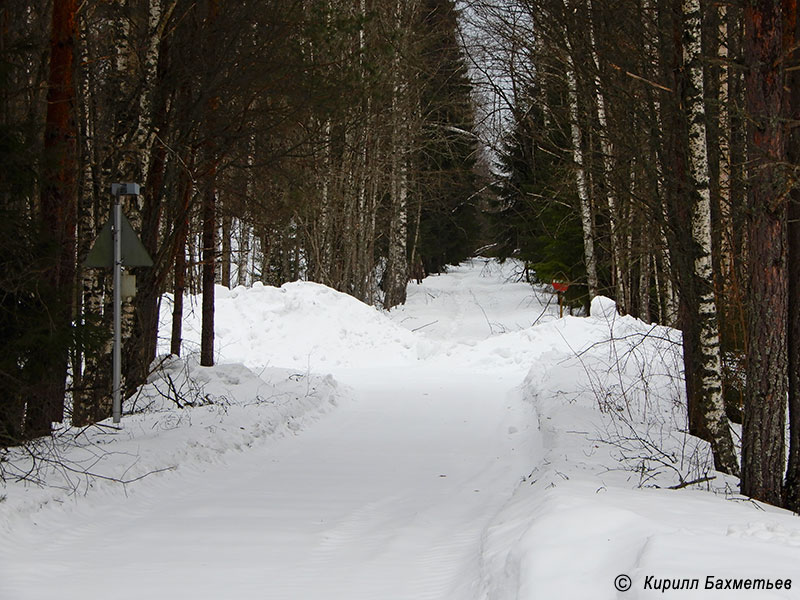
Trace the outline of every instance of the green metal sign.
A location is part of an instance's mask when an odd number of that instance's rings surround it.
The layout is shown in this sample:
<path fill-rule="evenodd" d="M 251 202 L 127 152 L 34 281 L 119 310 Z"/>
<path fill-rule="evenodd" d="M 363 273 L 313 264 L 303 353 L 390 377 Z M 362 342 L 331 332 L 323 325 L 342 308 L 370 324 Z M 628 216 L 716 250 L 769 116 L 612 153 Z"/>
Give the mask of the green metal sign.
<path fill-rule="evenodd" d="M 121 228 L 121 264 L 125 267 L 149 267 L 153 265 L 153 261 L 128 220 L 123 213 Z M 111 218 L 108 220 L 101 230 L 84 263 L 87 268 L 113 268 L 114 252 Z"/>

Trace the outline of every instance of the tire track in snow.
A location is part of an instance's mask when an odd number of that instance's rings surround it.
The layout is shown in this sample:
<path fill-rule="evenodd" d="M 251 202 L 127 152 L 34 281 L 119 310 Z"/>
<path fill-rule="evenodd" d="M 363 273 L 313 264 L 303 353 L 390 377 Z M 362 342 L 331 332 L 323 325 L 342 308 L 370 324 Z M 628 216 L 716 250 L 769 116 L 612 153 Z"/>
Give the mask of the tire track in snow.
<path fill-rule="evenodd" d="M 396 433 L 374 438 L 365 423 L 361 423 L 364 447 L 356 454 L 364 458 L 364 494 L 377 494 L 378 500 L 366 500 L 324 528 L 300 576 L 294 579 L 299 586 L 285 588 L 286 597 L 303 597 L 303 582 L 317 581 L 336 591 L 336 597 L 355 599 L 367 598 L 428 600 L 470 598 L 477 582 L 478 556 L 484 523 L 513 489 L 518 478 L 503 472 L 499 478 L 505 481 L 505 489 L 487 490 L 498 476 L 497 452 L 509 452 L 508 443 L 495 446 L 497 431 L 508 431 L 507 427 L 494 424 L 489 416 L 500 414 L 495 403 L 502 396 L 489 380 L 460 376 L 443 389 L 437 389 L 438 377 L 429 381 L 416 370 L 406 371 L 405 385 L 392 386 L 385 376 L 376 390 L 362 384 L 362 416 L 377 406 L 372 418 L 396 423 Z M 379 471 L 389 471 L 403 444 L 414 445 L 392 476 L 371 474 L 367 465 L 379 465 Z M 385 402 L 386 389 L 402 389 L 402 397 Z M 431 407 L 432 403 L 445 402 L 448 419 L 439 423 L 442 411 Z M 336 504 L 336 492 L 329 492 L 332 504 Z M 382 401 L 374 400 L 382 389 Z M 416 420 L 427 424 L 412 425 Z M 357 448 L 358 440 L 350 440 Z"/>
<path fill-rule="evenodd" d="M 96 507 L 83 506 L 59 525 L 56 540 L 42 530 L 36 571 L 15 580 L 14 587 L 28 591 L 14 600 L 37 600 L 51 597 L 55 588 L 64 600 L 85 598 L 98 573 L 124 569 L 139 576 L 107 596 L 116 600 L 165 596 L 164 590 L 181 590 L 180 597 L 215 600 L 231 597 L 241 600 L 316 598 L 358 600 L 471 600 L 482 528 L 513 489 L 518 474 L 513 472 L 514 460 L 498 462 L 498 456 L 509 457 L 515 441 L 501 434 L 508 431 L 506 402 L 492 379 L 467 373 L 451 373 L 449 383 L 423 369 L 415 368 L 357 377 L 360 398 L 346 404 L 298 436 L 279 440 L 276 444 L 231 457 L 229 461 L 158 478 L 125 500 L 111 495 Z M 104 539 L 102 547 L 89 542 Z"/>

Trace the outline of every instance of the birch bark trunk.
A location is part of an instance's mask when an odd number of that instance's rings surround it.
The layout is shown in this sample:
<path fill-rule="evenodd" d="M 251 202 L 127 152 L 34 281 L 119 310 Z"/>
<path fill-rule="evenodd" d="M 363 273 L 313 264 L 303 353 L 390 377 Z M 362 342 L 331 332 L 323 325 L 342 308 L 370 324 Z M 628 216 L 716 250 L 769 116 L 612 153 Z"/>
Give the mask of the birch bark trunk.
<path fill-rule="evenodd" d="M 589 192 L 584 164 L 583 143 L 579 120 L 577 87 L 576 74 L 571 54 L 568 57 L 567 79 L 568 83 L 572 152 L 575 169 L 576 184 L 580 205 L 584 250 L 584 259 L 586 270 L 589 301 L 598 295 L 598 282 L 597 265 L 594 244 L 592 205 Z M 567 49 L 571 53 L 571 48 Z"/>
<path fill-rule="evenodd" d="M 724 3 L 719 3 L 718 7 L 719 29 L 719 42 L 717 55 L 720 63 L 720 68 L 718 96 L 719 111 L 718 115 L 719 189 L 719 213 L 721 233 L 720 237 L 722 246 L 719 251 L 721 269 L 723 277 L 723 290 L 735 277 L 733 271 L 733 235 L 732 212 L 730 188 L 731 170 L 731 140 L 732 134 L 729 107 L 729 60 L 728 37 L 728 6 Z"/>
<path fill-rule="evenodd" d="M 686 96 L 689 130 L 689 175 L 692 197 L 692 235 L 696 249 L 694 268 L 695 306 L 690 307 L 698 327 L 697 369 L 698 379 L 694 394 L 699 416 L 709 434 L 717 470 L 737 475 L 739 469 L 723 401 L 721 354 L 712 260 L 711 210 L 705 116 L 703 70 L 701 62 L 702 16 L 700 0 L 684 0 L 682 8 L 684 20 L 684 60 L 688 75 Z M 689 410 L 691 420 L 693 411 L 691 406 Z"/>
<path fill-rule="evenodd" d="M 376 138 L 377 117 L 373 113 L 373 93 L 370 89 L 365 95 L 362 104 L 362 110 L 364 125 L 362 131 L 362 144 L 358 159 L 360 174 L 357 181 L 358 191 L 358 230 L 359 236 L 356 263 L 355 283 L 357 296 L 367 303 L 373 302 L 375 292 L 374 271 L 374 245 L 377 205 L 374 189 L 376 177 L 373 172 L 372 163 L 378 161 Z M 367 45 L 366 26 L 359 31 L 359 49 L 362 57 L 360 66 L 363 78 L 367 78 L 368 70 L 364 58 Z M 359 17 L 366 22 L 368 12 L 366 0 L 359 0 Z"/>
<path fill-rule="evenodd" d="M 384 275 L 384 308 L 389 309 L 405 302 L 408 277 L 407 250 L 408 239 L 407 226 L 408 171 L 409 131 L 409 83 L 401 69 L 402 45 L 396 49 L 393 61 L 393 76 L 394 80 L 391 110 L 392 114 L 391 135 L 391 176 L 390 191 L 391 213 L 389 227 L 389 245 L 386 271 Z M 395 6 L 395 24 L 401 45 L 408 34 L 404 29 L 412 9 L 412 0 L 398 0 Z"/>
<path fill-rule="evenodd" d="M 618 310 L 624 313 L 629 305 L 628 291 L 625 285 L 624 268 L 624 254 L 620 231 L 620 222 L 618 202 L 610 176 L 613 170 L 613 151 L 607 119 L 606 102 L 600 77 L 600 62 L 597 54 L 594 30 L 593 8 L 591 0 L 587 0 L 591 54 L 594 71 L 594 92 L 596 109 L 600 132 L 600 139 L 602 159 L 602 172 L 608 209 L 611 239 L 612 268 L 614 277 L 615 292 Z"/>
<path fill-rule="evenodd" d="M 222 206 L 223 214 L 221 218 L 221 244 L 220 269 L 221 285 L 230 289 L 231 285 L 232 243 L 231 245 L 232 222 L 232 217 L 225 209 L 225 204 L 223 201 Z"/>
<path fill-rule="evenodd" d="M 237 285 L 242 286 L 247 285 L 251 250 L 251 229 L 244 219 L 239 219 L 239 251 L 237 255 Z M 255 160 L 257 148 L 256 134 L 251 134 L 248 143 L 246 188 L 246 201 L 248 206 L 255 203 L 256 190 L 255 169 Z"/>
<path fill-rule="evenodd" d="M 88 269 L 81 266 L 97 235 L 99 216 L 94 166 L 96 155 L 93 127 L 96 119 L 94 108 L 92 71 L 89 67 L 93 60 L 89 39 L 85 34 L 89 29 L 83 12 L 79 17 L 79 31 L 83 32 L 78 41 L 80 50 L 79 71 L 79 102 L 81 158 L 82 167 L 78 201 L 78 240 L 77 261 L 78 269 L 77 286 L 80 298 L 75 310 L 83 323 L 99 322 L 102 316 L 104 296 L 104 273 L 97 269 Z M 98 362 L 96 353 L 86 352 L 81 348 L 76 352 L 73 368 L 74 389 L 73 394 L 72 425 L 82 426 L 96 420 L 100 411 L 92 407 L 94 396 L 90 388 L 95 384 Z"/>

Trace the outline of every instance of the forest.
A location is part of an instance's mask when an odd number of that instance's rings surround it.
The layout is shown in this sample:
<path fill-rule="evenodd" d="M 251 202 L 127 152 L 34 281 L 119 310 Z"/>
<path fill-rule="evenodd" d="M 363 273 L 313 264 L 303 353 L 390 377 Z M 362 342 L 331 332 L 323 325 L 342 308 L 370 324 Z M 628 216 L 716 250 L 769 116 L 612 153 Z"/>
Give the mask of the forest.
<path fill-rule="evenodd" d="M 112 182 L 139 182 L 142 195 L 124 197 L 124 212 L 153 260 L 153 267 L 133 268 L 139 291 L 123 304 L 123 386 L 129 394 L 145 381 L 156 356 L 159 304 L 165 292 L 174 295 L 171 352 L 180 355 L 185 294 L 202 294 L 202 365 L 214 364 L 214 285 L 281 284 L 299 279 L 318 282 L 388 310 L 404 303 L 407 284 L 478 253 L 522 260 L 532 283 L 568 282 L 567 302 L 580 312 L 599 294 L 615 299 L 619 312 L 682 330 L 690 433 L 710 441 L 717 470 L 741 476 L 743 494 L 800 511 L 800 189 L 797 182 L 800 105 L 800 37 L 795 0 L 468 0 L 243 0 L 229 4 L 216 0 L 6 0 L 0 4 L 0 337 L 0 448 L 49 434 L 54 421 L 86 426 L 110 416 L 111 272 L 86 266 L 86 257 L 110 215 Z M 733 439 L 730 422 L 742 423 L 741 441 Z"/>

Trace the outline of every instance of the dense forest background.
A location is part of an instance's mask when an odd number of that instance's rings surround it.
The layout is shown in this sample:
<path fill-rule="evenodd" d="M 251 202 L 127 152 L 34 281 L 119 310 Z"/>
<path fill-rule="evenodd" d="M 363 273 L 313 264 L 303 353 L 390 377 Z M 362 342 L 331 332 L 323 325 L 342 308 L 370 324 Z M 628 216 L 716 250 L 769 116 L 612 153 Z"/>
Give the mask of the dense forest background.
<path fill-rule="evenodd" d="M 238 2 L 162 0 L 6 0 L 0 4 L 0 291 L 0 337 L 0 446 L 48 434 L 54 421 L 86 426 L 110 414 L 110 278 L 106 270 L 86 268 L 84 259 L 109 215 L 111 182 L 140 182 L 143 195 L 125 197 L 124 211 L 155 261 L 154 267 L 134 269 L 140 291 L 123 307 L 124 386 L 130 392 L 143 382 L 155 357 L 158 307 L 164 291 L 175 295 L 171 351 L 180 355 L 184 293 L 203 294 L 202 365 L 214 363 L 214 285 L 280 284 L 300 278 L 320 282 L 387 309 L 404 302 L 407 280 L 440 271 L 482 249 L 497 256 L 519 258 L 532 281 L 569 283 L 566 301 L 585 310 L 598 293 L 614 297 L 620 312 L 682 329 L 691 432 L 710 441 L 718 470 L 741 475 L 743 493 L 800 510 L 800 206 L 797 181 L 800 104 L 797 9 L 795 0 L 610 0 L 473 0 L 456 5 L 452 0 L 242 0 Z M 729 421 L 743 422 L 740 463 Z"/>
<path fill-rule="evenodd" d="M 477 143 L 467 66 L 460 48 L 455 8 L 449 0 L 401 2 L 212 1 L 143 0 L 4 2 L 0 8 L 0 102 L 2 106 L 2 325 L 6 348 L 0 367 L 3 395 L 0 435 L 6 442 L 43 434 L 64 417 L 65 391 L 72 423 L 86 425 L 108 415 L 110 279 L 108 271 L 84 267 L 85 258 L 111 211 L 111 182 L 140 182 L 142 195 L 124 197 L 124 211 L 154 260 L 154 268 L 134 269 L 139 293 L 123 307 L 124 379 L 128 391 L 142 383 L 155 356 L 158 303 L 165 290 L 176 295 L 171 347 L 180 354 L 183 292 L 203 293 L 204 333 L 202 364 L 213 364 L 213 285 L 280 284 L 300 278 L 317 281 L 387 308 L 404 302 L 409 272 L 419 277 L 471 255 L 478 225 Z"/>

